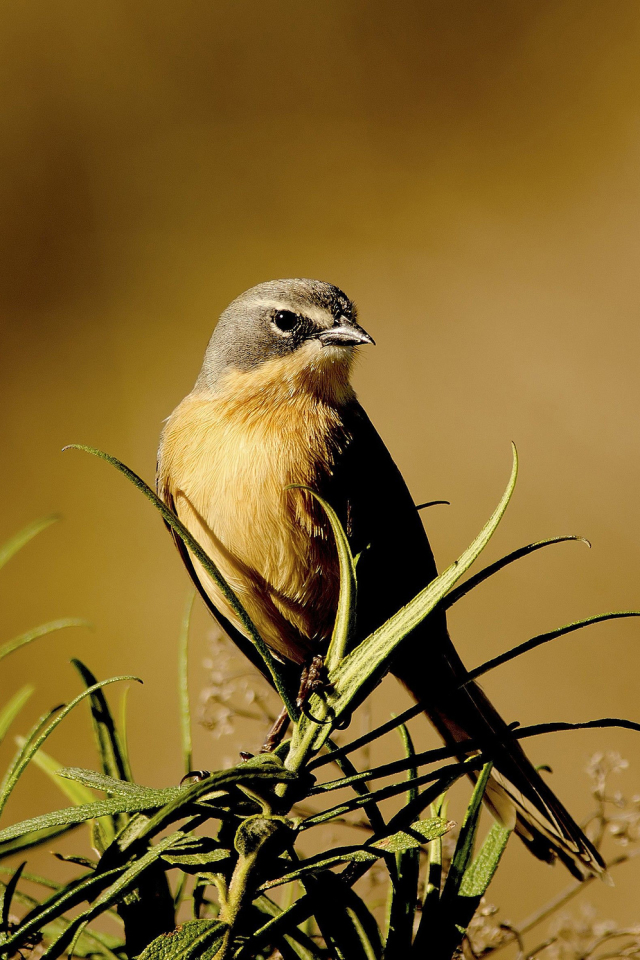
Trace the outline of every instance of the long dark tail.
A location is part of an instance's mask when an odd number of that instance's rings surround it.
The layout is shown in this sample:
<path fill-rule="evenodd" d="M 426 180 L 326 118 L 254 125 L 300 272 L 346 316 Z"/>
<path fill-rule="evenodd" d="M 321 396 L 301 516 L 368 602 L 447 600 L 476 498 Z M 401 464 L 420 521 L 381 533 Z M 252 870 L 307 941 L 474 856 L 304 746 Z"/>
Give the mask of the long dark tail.
<path fill-rule="evenodd" d="M 395 674 L 424 708 L 426 714 L 447 745 L 454 747 L 458 743 L 470 739 L 484 747 L 494 760 L 493 773 L 485 795 L 485 802 L 496 818 L 507 825 L 515 827 L 515 831 L 536 857 L 550 863 L 560 859 L 573 875 L 582 880 L 592 875 L 603 876 L 607 870 L 602 857 L 526 756 L 518 741 L 513 740 L 508 727 L 478 685 L 473 682 L 461 687 L 465 674 L 464 668 L 448 637 L 439 636 L 436 668 L 432 662 L 423 668 L 415 654 L 417 645 L 413 643 L 401 653 L 393 668 Z M 428 646 L 433 653 L 434 644 Z"/>

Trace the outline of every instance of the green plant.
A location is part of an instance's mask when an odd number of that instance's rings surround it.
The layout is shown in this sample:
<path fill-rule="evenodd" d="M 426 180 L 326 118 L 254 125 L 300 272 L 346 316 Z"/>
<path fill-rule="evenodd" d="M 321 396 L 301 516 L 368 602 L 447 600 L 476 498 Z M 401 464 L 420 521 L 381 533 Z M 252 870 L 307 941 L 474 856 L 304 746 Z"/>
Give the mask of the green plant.
<path fill-rule="evenodd" d="M 331 506 L 318 498 L 331 523 L 340 560 L 341 590 L 334 631 L 325 659 L 329 682 L 299 712 L 289 677 L 264 644 L 244 610 L 210 559 L 148 486 L 118 460 L 91 448 L 82 448 L 112 463 L 143 492 L 216 580 L 238 614 L 291 718 L 292 733 L 273 753 L 250 757 L 232 768 L 189 778 L 181 785 L 156 790 L 134 783 L 125 738 L 115 721 L 104 689 L 111 684 L 138 678 L 117 676 L 99 682 L 84 664 L 73 660 L 85 689 L 68 704 L 46 713 L 22 741 L 0 787 L 0 811 L 28 764 L 36 763 L 62 787 L 72 806 L 0 829 L 0 861 L 87 823 L 95 858 L 74 858 L 81 872 L 64 886 L 25 872 L 26 862 L 8 873 L 0 894 L 0 956 L 9 958 L 36 946 L 47 960 L 63 955 L 154 960 L 282 958 L 365 960 L 427 956 L 447 960 L 459 949 L 509 840 L 509 829 L 495 822 L 474 854 L 483 796 L 493 759 L 463 743 L 459 752 L 472 751 L 463 761 L 446 748 L 416 753 L 406 723 L 419 712 L 418 706 L 340 747 L 333 739 L 385 671 L 398 644 L 438 604 L 449 606 L 509 563 L 554 543 L 581 538 L 562 537 L 527 545 L 455 587 L 489 541 L 505 511 L 517 479 L 516 455 L 509 484 L 492 517 L 462 556 L 407 605 L 359 645 L 349 649 L 358 572 L 343 530 Z M 63 768 L 41 750 L 49 734 L 83 699 L 89 703 L 101 769 Z M 366 838 L 357 844 L 336 846 L 314 856 L 301 856 L 299 840 L 318 828 L 346 821 L 355 810 L 365 818 Z M 445 793 L 453 783 L 471 773 L 474 782 L 471 798 L 450 856 L 443 856 L 443 839 L 455 826 L 445 815 Z M 391 763 L 357 771 L 350 756 L 396 728 L 400 734 L 404 756 Z M 186 666 L 191 600 L 181 630 L 179 671 L 184 772 L 191 771 L 192 754 Z M 640 615 L 630 610 L 589 618 L 536 637 L 470 672 L 473 678 L 536 646 L 601 620 Z M 375 864 L 384 866 L 389 893 L 386 919 L 381 924 L 355 886 Z M 578 724 L 548 723 L 512 731 L 518 739 L 556 730 L 609 726 L 640 727 L 631 721 L 607 718 Z M 32 690 L 24 687 L 0 710 L 0 738 L 6 734 Z M 46 520 L 27 529 L 0 551 L 0 565 L 52 520 Z M 0 658 L 48 631 L 82 621 L 56 621 L 0 648 Z M 23 880 L 41 885 L 45 895 L 38 900 L 22 891 Z M 384 801 L 404 794 L 405 804 L 388 817 Z M 105 915 L 117 925 L 115 934 L 107 934 L 94 922 Z M 290 896 L 279 904 L 270 892 L 286 884 Z M 318 813 L 304 807 L 310 796 L 325 801 Z M 338 766 L 339 778 L 320 779 L 329 764 Z M 352 793 L 335 804 L 331 798 L 337 790 Z M 378 787 L 376 781 L 392 777 L 394 781 Z"/>

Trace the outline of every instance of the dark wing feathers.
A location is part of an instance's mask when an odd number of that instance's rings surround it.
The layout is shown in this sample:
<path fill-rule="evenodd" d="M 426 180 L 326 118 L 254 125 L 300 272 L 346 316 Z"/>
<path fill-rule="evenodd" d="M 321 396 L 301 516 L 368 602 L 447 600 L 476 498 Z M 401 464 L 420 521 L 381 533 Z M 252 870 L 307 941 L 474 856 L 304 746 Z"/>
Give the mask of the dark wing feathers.
<path fill-rule="evenodd" d="M 444 613 L 436 610 L 405 640 L 391 669 L 417 699 L 444 740 L 453 747 L 459 740 L 472 739 L 483 745 L 495 758 L 494 797 L 504 791 L 517 811 L 516 831 L 536 856 L 551 863 L 558 856 L 578 878 L 605 870 L 602 858 L 525 755 L 519 743 L 510 738 L 510 730 L 476 683 L 461 686 L 467 673 L 449 637 Z M 354 437 L 332 478 L 329 499 L 350 523 L 353 553 L 364 551 L 358 563 L 358 635 L 362 639 L 404 605 L 436 576 L 436 565 L 420 517 L 402 477 L 385 446 L 362 408 L 357 404 L 349 411 L 348 432 Z"/>

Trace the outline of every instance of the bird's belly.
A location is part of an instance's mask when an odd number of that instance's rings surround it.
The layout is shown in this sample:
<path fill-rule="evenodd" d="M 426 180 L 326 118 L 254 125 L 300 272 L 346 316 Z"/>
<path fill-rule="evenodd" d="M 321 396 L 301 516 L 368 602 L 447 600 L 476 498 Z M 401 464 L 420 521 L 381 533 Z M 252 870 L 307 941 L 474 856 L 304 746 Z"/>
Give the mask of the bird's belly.
<path fill-rule="evenodd" d="M 267 429 L 262 423 L 235 429 L 233 424 L 209 420 L 206 429 L 191 434 L 189 444 L 181 443 L 180 463 L 174 465 L 171 478 L 172 494 L 177 514 L 218 567 L 269 646 L 282 655 L 299 663 L 331 634 L 339 584 L 336 549 L 321 511 L 308 494 L 288 487 L 298 484 L 318 489 L 327 464 L 312 456 L 308 432 L 302 438 L 297 431 Z M 243 628 L 214 581 L 194 559 L 195 572 L 214 605 L 239 628 Z"/>

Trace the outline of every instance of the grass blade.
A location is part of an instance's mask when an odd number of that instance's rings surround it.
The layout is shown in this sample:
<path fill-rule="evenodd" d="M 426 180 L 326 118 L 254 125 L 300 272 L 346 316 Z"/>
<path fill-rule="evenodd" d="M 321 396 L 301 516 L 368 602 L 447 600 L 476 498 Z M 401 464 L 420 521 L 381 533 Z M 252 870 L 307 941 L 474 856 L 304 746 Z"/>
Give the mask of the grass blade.
<path fill-rule="evenodd" d="M 0 548 L 0 569 L 22 548 L 41 532 L 60 519 L 59 515 L 51 515 L 35 521 L 29 524 L 7 541 Z"/>
<path fill-rule="evenodd" d="M 188 678 L 188 641 L 191 618 L 196 592 L 191 590 L 185 609 L 182 621 L 179 640 L 178 677 L 182 749 L 185 774 L 193 770 L 193 754 L 191 724 L 191 717 Z"/>
<path fill-rule="evenodd" d="M 59 630 L 74 627 L 84 627 L 91 628 L 91 624 L 86 620 L 75 618 L 64 618 L 44 624 L 38 627 L 32 629 L 0 646 L 0 660 L 24 646 L 43 636 Z"/>
<path fill-rule="evenodd" d="M 0 744 L 2 743 L 13 721 L 20 712 L 34 691 L 34 687 L 30 685 L 26 685 L 19 690 L 14 695 L 3 708 L 0 712 Z"/>
<path fill-rule="evenodd" d="M 108 462 L 126 476 L 160 512 L 166 522 L 207 571 L 219 588 L 232 609 L 239 618 L 252 641 L 258 650 L 270 674 L 275 686 L 293 721 L 297 720 L 298 712 L 290 696 L 282 671 L 234 592 L 224 579 L 217 567 L 183 524 L 142 479 L 118 459 L 96 448 L 78 444 L 70 444 L 63 448 L 81 450 Z"/>

